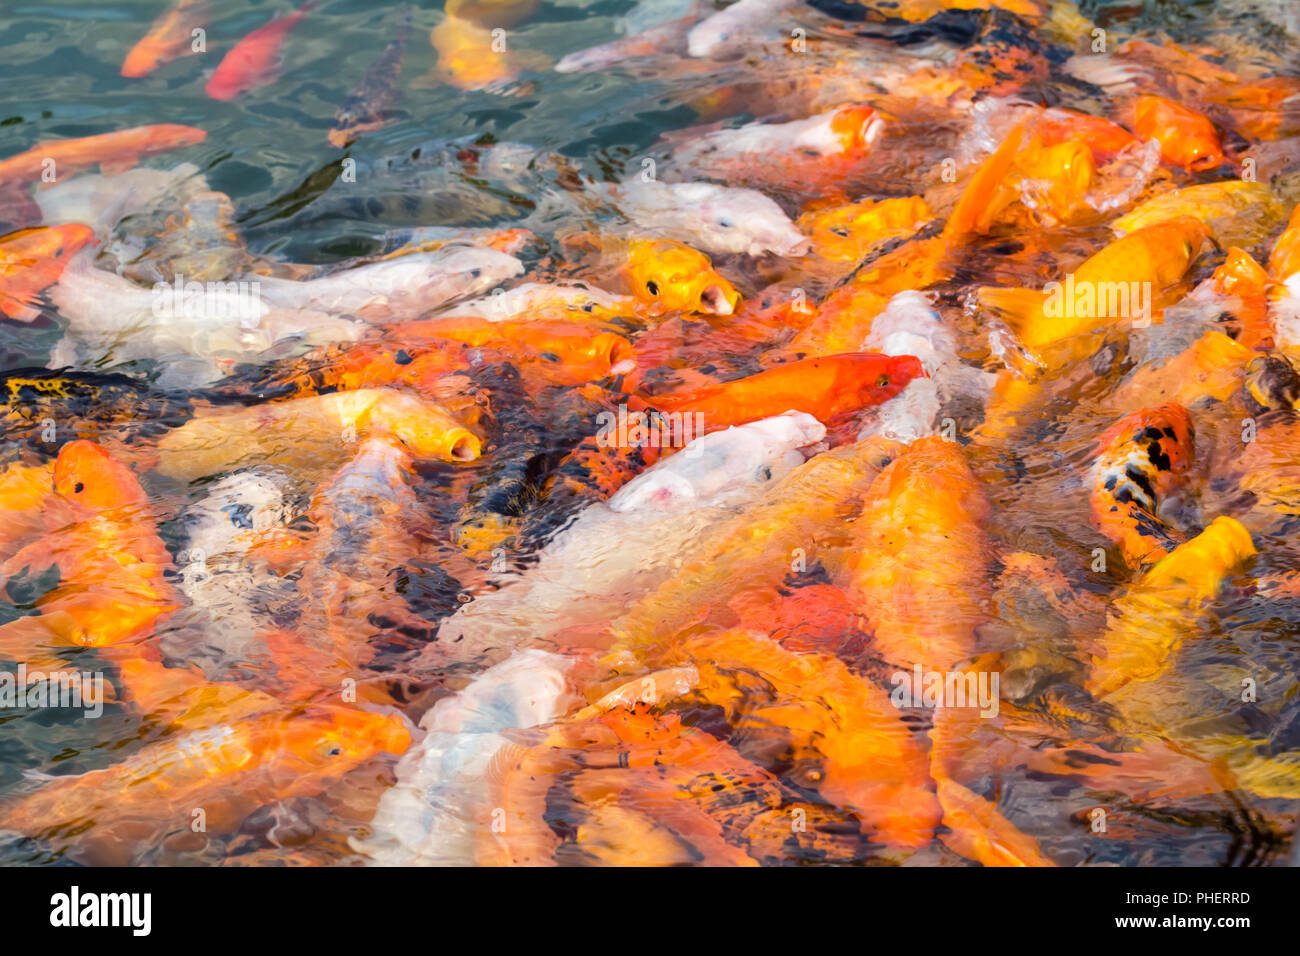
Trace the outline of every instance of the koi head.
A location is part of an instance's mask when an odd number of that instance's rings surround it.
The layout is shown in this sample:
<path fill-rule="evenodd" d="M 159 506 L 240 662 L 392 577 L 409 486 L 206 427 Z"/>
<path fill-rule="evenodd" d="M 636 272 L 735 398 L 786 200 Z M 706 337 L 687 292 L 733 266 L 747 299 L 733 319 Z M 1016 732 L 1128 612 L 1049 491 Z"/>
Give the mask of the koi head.
<path fill-rule="evenodd" d="M 281 756 L 293 763 L 304 765 L 311 775 L 335 776 L 382 752 L 401 755 L 411 745 L 412 737 L 407 721 L 395 713 L 377 713 L 345 706 L 315 706 L 285 722 L 280 738 Z"/>
<path fill-rule="evenodd" d="M 635 240 L 632 245 L 625 271 L 634 295 L 641 301 L 670 310 L 684 310 L 730 316 L 740 304 L 740 296 L 729 282 L 715 271 L 708 256 L 681 243 L 668 240 Z"/>
<path fill-rule="evenodd" d="M 860 391 L 864 405 L 878 405 L 898 395 L 914 379 L 927 377 L 921 362 L 918 358 L 908 355 L 900 356 L 871 355 L 863 357 L 863 369 L 865 377 L 861 381 Z"/>
<path fill-rule="evenodd" d="M 1194 429 L 1189 413 L 1181 404 L 1169 403 L 1130 413 L 1105 432 L 1100 438 L 1100 480 L 1104 488 L 1120 500 L 1134 500 L 1148 512 L 1154 515 L 1163 496 L 1169 493 L 1190 467 L 1194 452 Z M 1123 495 L 1121 486 L 1130 488 Z"/>
<path fill-rule="evenodd" d="M 851 156 L 862 155 L 868 151 L 882 130 L 883 122 L 875 109 L 868 106 L 857 105 L 844 107 L 835 111 L 830 120 L 830 129 L 841 154 Z"/>
<path fill-rule="evenodd" d="M 1226 161 L 1218 135 L 1211 121 L 1201 114 L 1160 96 L 1147 95 L 1139 98 L 1136 105 L 1135 131 L 1142 140 L 1156 139 L 1160 142 L 1162 157 L 1166 162 L 1182 165 L 1189 173 L 1214 169 Z"/>
<path fill-rule="evenodd" d="M 54 491 L 65 499 L 94 511 L 144 504 L 147 496 L 132 471 L 125 465 L 115 459 L 102 447 L 88 440 L 77 440 L 64 445 L 59 452 L 54 469 Z"/>
<path fill-rule="evenodd" d="M 1236 247 L 1231 247 L 1224 262 L 1215 271 L 1213 275 L 1214 290 L 1219 294 L 1245 298 L 1263 296 L 1271 283 L 1268 274 L 1250 254 Z"/>

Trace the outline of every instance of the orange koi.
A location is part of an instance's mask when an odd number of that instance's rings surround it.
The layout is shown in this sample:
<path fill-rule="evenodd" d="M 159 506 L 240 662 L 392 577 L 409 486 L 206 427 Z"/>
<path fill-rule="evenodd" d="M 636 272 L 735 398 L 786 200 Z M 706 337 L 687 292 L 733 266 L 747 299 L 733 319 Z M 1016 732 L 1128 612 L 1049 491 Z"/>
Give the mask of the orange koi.
<path fill-rule="evenodd" d="M 148 498 L 131 470 L 93 442 L 80 440 L 63 445 L 52 469 L 52 495 L 47 520 L 52 532 L 8 558 L 2 569 L 8 576 L 27 568 L 35 570 L 57 565 L 60 573 L 59 584 L 36 601 L 38 615 L 20 618 L 0 627 L 0 654 L 22 661 L 42 646 L 105 646 L 122 643 L 150 633 L 160 617 L 178 607 L 174 591 L 162 576 L 170 564 L 170 556 L 150 521 L 140 513 Z"/>
<path fill-rule="evenodd" d="M 919 360 L 911 356 L 889 356 L 870 353 L 855 353 L 806 359 L 776 366 L 754 375 L 684 393 L 644 395 L 647 404 L 664 411 L 703 414 L 706 429 L 713 430 L 754 421 L 791 410 L 807 412 L 823 422 L 829 422 L 866 407 L 883 403 L 901 392 L 910 381 L 925 375 Z"/>
<path fill-rule="evenodd" d="M 438 405 L 392 388 L 373 388 L 320 395 L 200 416 L 167 433 L 158 441 L 158 472 L 178 480 L 189 480 L 252 463 L 295 465 L 333 461 L 351 439 L 388 435 L 402 442 L 418 458 L 464 463 L 479 458 L 483 440 Z"/>
<path fill-rule="evenodd" d="M 891 239 L 912 235 L 933 216 L 922 197 L 904 197 L 882 200 L 864 199 L 854 203 L 825 206 L 807 211 L 796 220 L 796 228 L 812 240 L 814 252 L 825 259 L 844 262 L 860 262 L 874 249 Z"/>
<path fill-rule="evenodd" d="M 300 8 L 287 16 L 278 16 L 241 39 L 222 59 L 205 87 L 206 94 L 214 99 L 226 101 L 231 100 L 243 93 L 272 81 L 278 71 L 282 47 L 291 32 L 319 0 L 307 0 Z"/>
<path fill-rule="evenodd" d="M 1300 272 L 1300 205 L 1297 205 L 1285 229 L 1274 243 L 1268 261 L 1268 274 L 1276 281 L 1282 283 Z"/>
<path fill-rule="evenodd" d="M 661 239 L 637 239 L 630 243 L 623 272 L 633 295 L 639 300 L 659 310 L 685 310 L 729 316 L 739 308 L 741 298 L 730 282 L 716 272 L 708 256 L 679 242 Z"/>
<path fill-rule="evenodd" d="M 28 321 L 40 315 L 34 304 L 39 293 L 57 281 L 67 263 L 76 252 L 95 240 L 93 229 L 79 223 L 22 230 L 0 238 L 0 313 L 15 320 Z"/>
<path fill-rule="evenodd" d="M 400 323 L 389 326 L 390 335 L 397 341 L 416 342 L 440 339 L 460 342 L 470 347 L 497 349 L 511 356 L 540 360 L 553 367 L 550 371 L 571 384 L 591 382 L 608 375 L 614 367 L 633 357 L 632 345 L 624 336 L 567 321 L 525 319 L 494 322 L 484 318 L 459 316 Z"/>
<path fill-rule="evenodd" d="M 210 16 L 209 0 L 177 0 L 174 4 L 156 18 L 146 35 L 128 52 L 121 71 L 122 76 L 130 78 L 144 77 L 182 55 L 191 44 L 193 31 L 207 27 Z"/>
<path fill-rule="evenodd" d="M 137 751 L 120 764 L 74 776 L 56 778 L 37 791 L 15 799 L 0 808 L 0 825 L 71 848 L 74 856 L 99 865 L 126 865 L 140 846 L 152 846 L 169 832 L 190 830 L 195 809 L 202 809 L 208 833 L 222 833 L 235 829 L 250 812 L 275 800 L 318 795 L 359 765 L 382 752 L 402 754 L 412 742 L 408 723 L 399 715 L 373 713 L 349 707 L 316 705 L 250 717 L 167 738 Z"/>
<path fill-rule="evenodd" d="M 1139 699 L 1138 686 L 1156 679 L 1169 668 L 1175 653 L 1186 637 L 1195 633 L 1208 604 L 1228 577 L 1239 572 L 1256 552 L 1250 533 L 1235 519 L 1222 516 L 1215 519 L 1201 534 L 1172 550 L 1137 580 L 1126 594 L 1116 601 L 1106 632 L 1097 642 L 1086 687 L 1096 697 L 1119 698 L 1116 703 Z"/>
<path fill-rule="evenodd" d="M 177 124 L 158 124 L 141 126 L 115 132 L 68 140 L 43 142 L 21 154 L 0 161 L 0 183 L 31 183 L 41 181 L 47 170 L 59 177 L 99 166 L 104 174 L 110 175 L 131 169 L 141 158 L 198 144 L 206 139 L 206 132 L 194 127 Z"/>
<path fill-rule="evenodd" d="M 1049 314 L 1053 297 L 1043 290 L 980 288 L 977 294 L 980 305 L 1003 314 L 1024 348 L 1036 353 L 1071 338 L 1078 337 L 1128 316 L 1123 308 L 1112 308 L 1109 299 L 1103 308 L 1097 297 L 1107 290 L 1151 288 L 1153 320 L 1157 298 L 1178 284 L 1212 238 L 1207 226 L 1195 217 L 1184 216 L 1143 227 L 1113 242 L 1076 267 L 1072 272 L 1074 296 L 1062 295 L 1059 282 L 1056 315 Z M 1069 357 L 1087 353 L 1087 343 L 1081 343 L 1071 350 Z M 1053 352 L 1052 357 L 1061 365 L 1060 357 Z"/>
<path fill-rule="evenodd" d="M 1200 113 L 1160 96 L 1146 95 L 1138 99 L 1135 108 L 1134 131 L 1143 140 L 1156 139 L 1160 143 L 1162 160 L 1169 164 L 1182 166 L 1188 173 L 1215 169 L 1225 161 L 1218 134 L 1210 120 Z"/>

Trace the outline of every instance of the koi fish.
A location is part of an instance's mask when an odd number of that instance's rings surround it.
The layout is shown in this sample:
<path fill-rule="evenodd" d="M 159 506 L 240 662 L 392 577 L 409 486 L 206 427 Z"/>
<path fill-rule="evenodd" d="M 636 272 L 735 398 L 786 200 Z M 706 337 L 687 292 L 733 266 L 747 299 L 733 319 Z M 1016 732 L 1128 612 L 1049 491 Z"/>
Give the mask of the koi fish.
<path fill-rule="evenodd" d="M 561 716 L 571 696 L 568 677 L 573 661 L 541 650 L 522 650 L 478 675 L 462 690 L 437 702 L 419 721 L 425 736 L 396 764 L 397 783 L 384 792 L 371 823 L 371 836 L 353 844 L 374 865 L 468 865 L 474 862 L 475 832 L 491 815 L 486 772 L 497 752 L 510 744 L 505 732 L 549 724 Z"/>
<path fill-rule="evenodd" d="M 807 359 L 777 366 L 752 376 L 690 392 L 645 395 L 645 402 L 663 411 L 702 414 L 709 430 L 750 422 L 789 410 L 806 412 L 826 424 L 865 407 L 881 404 L 896 396 L 914 379 L 924 374 L 919 361 L 913 356 L 887 356 L 868 352 Z"/>
<path fill-rule="evenodd" d="M 1197 218 L 1182 216 L 1143 227 L 1113 242 L 1073 269 L 1074 299 L 1058 294 L 1057 315 L 1049 315 L 1050 294 L 1034 290 L 1011 290 L 982 287 L 977 292 L 980 305 L 1004 315 L 1024 348 L 1036 353 L 1128 317 L 1109 307 L 1100 308 L 1096 298 L 1098 291 L 1150 287 L 1154 311 L 1156 298 L 1179 283 L 1211 239 L 1209 229 Z M 1070 353 L 1083 352 L 1087 345 L 1078 344 Z"/>
<path fill-rule="evenodd" d="M 811 245 L 774 201 L 758 192 L 697 182 L 673 183 L 632 181 L 619 186 L 608 185 L 603 188 L 609 199 L 641 228 L 695 246 L 709 253 L 741 253 L 757 257 L 769 252 L 779 256 L 798 257 L 806 254 Z"/>
<path fill-rule="evenodd" d="M 367 644 L 374 631 L 421 632 L 427 629 L 393 587 L 391 572 L 418 557 L 420 542 L 432 536 L 420 521 L 422 512 L 412 486 L 414 478 L 410 451 L 390 437 L 373 437 L 360 442 L 355 454 L 314 495 L 308 517 L 318 530 L 295 552 L 307 552 L 298 588 L 306 603 L 299 625 L 312 642 L 324 643 L 333 657 L 355 669 L 367 663 L 373 651 Z M 282 553 L 276 560 L 283 563 L 289 558 Z"/>
<path fill-rule="evenodd" d="M 548 68 L 551 60 L 536 51 L 517 51 L 502 43 L 490 28 L 450 14 L 430 31 L 430 41 L 436 55 L 436 64 L 425 81 L 417 81 L 417 85 L 426 86 L 443 83 L 462 90 L 504 91 L 527 70 Z"/>
<path fill-rule="evenodd" d="M 96 268 L 91 250 L 83 250 L 69 262 L 48 296 L 67 323 L 63 336 L 51 352 L 50 368 L 60 368 L 111 357 L 120 362 L 135 359 L 169 359 L 159 379 L 163 384 L 186 385 L 219 380 L 237 360 L 252 361 L 280 342 L 288 348 L 357 340 L 365 328 L 360 322 L 315 311 L 273 306 L 258 290 L 258 284 L 222 283 L 182 283 L 181 291 L 161 283 L 149 290 L 106 270 Z"/>
<path fill-rule="evenodd" d="M 518 360 L 538 361 L 550 367 L 547 371 L 557 381 L 567 384 L 578 384 L 603 378 L 631 356 L 632 345 L 624 336 L 608 331 L 595 331 L 589 326 L 570 322 L 527 319 L 495 322 L 479 317 L 437 317 L 430 320 L 394 323 L 387 330 L 394 340 L 412 344 L 442 340 L 462 343 L 468 347 L 497 349 Z"/>
<path fill-rule="evenodd" d="M 1122 704 L 1127 695 L 1140 695 L 1139 687 L 1166 672 L 1177 649 L 1187 637 L 1194 635 L 1208 603 L 1229 576 L 1239 572 L 1256 552 L 1249 532 L 1234 518 L 1219 516 L 1200 534 L 1169 552 L 1135 582 L 1125 595 L 1116 601 L 1106 632 L 1097 642 L 1086 687 L 1096 697 Z"/>
<path fill-rule="evenodd" d="M 1134 131 L 1142 140 L 1154 139 L 1160 142 L 1162 160 L 1167 163 L 1181 166 L 1189 172 L 1210 170 L 1222 165 L 1225 160 L 1218 134 L 1210 120 L 1203 115 L 1164 97 L 1147 95 L 1138 98 L 1135 107 Z"/>
<path fill-rule="evenodd" d="M 438 310 L 438 317 L 476 317 L 495 322 L 506 322 L 530 317 L 563 320 L 573 323 L 588 321 L 598 324 L 622 316 L 635 315 L 638 302 L 627 296 L 617 295 L 585 282 L 567 283 L 545 283 L 525 282 L 507 289 L 494 290 L 491 295 L 465 301 Z"/>
<path fill-rule="evenodd" d="M 877 476 L 854 526 L 858 545 L 831 577 L 854 597 L 873 626 L 873 642 L 885 659 L 903 669 L 919 664 L 943 672 L 976 653 L 975 630 L 987 617 L 988 549 L 984 528 L 991 508 L 959 445 L 935 436 L 916 440 Z"/>
<path fill-rule="evenodd" d="M 401 17 L 397 35 L 381 55 L 368 69 L 359 87 L 349 95 L 337 112 L 327 138 L 332 146 L 342 149 L 362 135 L 383 128 L 394 116 L 394 106 L 397 100 L 396 84 L 401 70 L 411 18 L 410 8 L 406 7 Z"/>
<path fill-rule="evenodd" d="M 740 305 L 740 295 L 729 282 L 714 270 L 710 259 L 705 255 L 681 243 L 668 240 L 633 240 L 629 245 L 624 273 L 633 295 L 643 302 L 658 309 L 671 310 L 681 309 L 719 315 L 731 315 Z"/>
<path fill-rule="evenodd" d="M 349 707 L 319 705 L 246 718 L 171 737 L 147 746 L 113 767 L 55 779 L 31 794 L 10 801 L 0 809 L 0 826 L 45 839 L 98 865 L 127 865 L 140 847 L 153 845 L 169 832 L 189 829 L 195 808 L 203 809 L 207 832 L 220 833 L 233 831 L 252 810 L 276 800 L 317 795 L 362 763 L 382 752 L 402 754 L 412 739 L 405 719 L 395 714 L 372 713 Z"/>
<path fill-rule="evenodd" d="M 11 583 L 16 572 L 58 566 L 59 583 L 35 602 L 38 613 L 0 626 L 0 653 L 15 660 L 30 660 L 39 647 L 80 646 L 105 647 L 149 635 L 160 618 L 177 607 L 175 593 L 163 577 L 172 560 L 147 515 L 142 513 L 149 499 L 131 470 L 94 442 L 79 440 L 64 444 L 54 462 L 47 520 L 51 533 L 10 555 L 0 568 Z"/>
<path fill-rule="evenodd" d="M 81 224 L 32 228 L 0 237 L 0 312 L 8 318 L 29 322 L 40 314 L 34 303 L 41 292 L 58 280 L 69 260 L 83 247 L 94 241 L 94 232 Z"/>
<path fill-rule="evenodd" d="M 64 176 L 99 166 L 105 175 L 123 172 L 145 157 L 198 144 L 206 139 L 206 131 L 177 123 L 139 126 L 120 131 L 67 140 L 43 142 L 29 150 L 0 162 L 0 183 L 31 183 L 40 181 L 48 169 L 56 176 Z"/>
<path fill-rule="evenodd" d="M 130 78 L 144 77 L 184 54 L 191 44 L 193 31 L 207 27 L 211 12 L 208 0 L 178 0 L 155 19 L 148 32 L 128 53 L 121 70 L 121 75 Z"/>
<path fill-rule="evenodd" d="M 796 220 L 796 226 L 810 239 L 814 253 L 831 261 L 860 262 L 873 250 L 888 240 L 912 235 L 932 217 L 929 209 L 922 197 L 904 197 L 884 200 L 863 199 L 853 203 L 827 206 L 807 211 Z"/>
<path fill-rule="evenodd" d="M 1173 403 L 1128 414 L 1104 433 L 1099 441 L 1100 453 L 1093 472 L 1091 502 L 1093 525 L 1117 545 L 1126 565 L 1136 570 L 1154 563 L 1177 547 L 1179 537 L 1158 517 L 1161 504 L 1185 481 L 1193 456 L 1194 428 L 1186 409 Z"/>
<path fill-rule="evenodd" d="M 317 0 L 307 0 L 299 9 L 287 16 L 279 16 L 248 34 L 226 53 L 205 87 L 206 94 L 213 99 L 228 101 L 250 90 L 271 82 L 278 72 L 282 47 L 291 32 L 316 4 Z"/>
<path fill-rule="evenodd" d="M 726 515 L 727 509 L 752 500 L 804 459 L 797 449 L 821 440 L 826 429 L 810 415 L 793 412 L 696 438 L 679 453 L 657 463 L 618 490 L 607 502 L 590 504 L 539 553 L 536 565 L 520 576 L 506 575 L 497 591 L 481 594 L 441 624 L 436 642 L 428 650 L 429 664 L 517 644 L 524 639 L 546 637 L 566 627 L 598 622 L 636 595 L 652 588 L 671 572 L 678 548 Z M 630 550 L 629 541 L 645 542 Z"/>
<path fill-rule="evenodd" d="M 158 473 L 184 482 L 220 472 L 258 465 L 318 464 L 330 461 L 351 439 L 387 435 L 398 439 L 418 458 L 462 463 L 475 460 L 481 453 L 482 440 L 437 405 L 394 389 L 378 388 L 341 392 L 216 413 L 195 418 L 158 439 Z"/>
<path fill-rule="evenodd" d="M 410 254 L 317 278 L 298 281 L 260 276 L 257 280 L 259 289 L 269 304 L 282 308 L 314 310 L 334 314 L 349 314 L 372 320 L 406 319 L 425 313 L 458 297 L 480 293 L 523 271 L 519 260 L 490 248 L 466 246 L 449 246 L 434 252 Z"/>
<path fill-rule="evenodd" d="M 673 165 L 689 169 L 704 177 L 751 185 L 790 184 L 801 190 L 837 190 L 842 181 L 860 168 L 885 125 L 876 110 L 868 106 L 846 106 L 797 121 L 782 124 L 754 123 L 733 129 L 721 129 L 683 143 L 672 150 Z"/>
<path fill-rule="evenodd" d="M 1238 245 L 1247 246 L 1259 242 L 1271 233 L 1284 217 L 1284 207 L 1266 184 L 1230 179 L 1224 182 L 1195 185 L 1157 195 L 1125 215 L 1113 220 L 1110 225 L 1116 235 L 1125 235 L 1151 224 L 1191 215 L 1203 222 L 1220 246 Z"/>

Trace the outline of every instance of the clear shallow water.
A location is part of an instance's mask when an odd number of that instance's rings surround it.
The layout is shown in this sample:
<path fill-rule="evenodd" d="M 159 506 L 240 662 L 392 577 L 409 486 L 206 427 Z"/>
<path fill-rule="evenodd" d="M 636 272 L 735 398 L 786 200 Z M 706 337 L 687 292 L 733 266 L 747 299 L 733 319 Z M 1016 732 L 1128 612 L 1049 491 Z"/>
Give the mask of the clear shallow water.
<path fill-rule="evenodd" d="M 226 104 L 210 100 L 202 90 L 208 74 L 224 50 L 285 5 L 216 1 L 205 56 L 181 58 L 142 80 L 120 78 L 120 60 L 158 10 L 155 3 L 9 7 L 0 21 L 0 155 L 15 154 L 44 138 L 76 137 L 142 123 L 185 123 L 208 131 L 204 144 L 148 161 L 159 168 L 188 159 L 233 200 L 255 255 L 322 264 L 369 251 L 377 231 L 404 225 L 464 225 L 462 220 L 427 221 L 420 210 L 402 217 L 312 216 L 313 202 L 292 218 L 279 216 L 287 196 L 309 201 L 345 155 L 363 164 L 467 135 L 519 142 L 566 157 L 597 178 L 617 178 L 668 131 L 725 116 L 748 117 L 743 109 L 706 112 L 699 98 L 732 79 L 757 83 L 784 68 L 759 52 L 696 74 L 659 63 L 569 77 L 542 69 L 525 72 L 510 95 L 410 85 L 433 66 L 427 31 L 439 20 L 438 8 L 415 4 L 398 107 L 407 115 L 340 152 L 325 141 L 334 111 L 395 34 L 396 6 L 333 1 L 310 13 L 287 42 L 280 79 Z M 999 807 L 1060 863 L 1213 865 L 1279 863 L 1288 847 L 1291 803 L 1236 796 L 1193 797 L 1157 809 L 1119 800 L 1119 838 L 1094 840 L 1076 816 L 1104 800 L 1077 783 L 1028 771 L 973 777 L 972 788 L 1001 795 Z M 1070 420 L 1036 437 L 1015 455 L 972 453 L 975 470 L 997 509 L 996 532 L 1002 545 L 1049 555 L 1073 570 L 1103 540 L 1089 529 L 1082 471 L 1096 436 L 1116 415 L 1083 402 Z M 516 406 L 504 385 L 495 394 L 501 444 L 471 469 L 421 464 L 413 491 L 430 541 L 398 571 L 405 600 L 433 624 L 458 607 L 457 594 L 485 592 L 488 561 L 459 554 L 445 536 L 471 486 L 509 458 L 510 443 L 528 424 L 542 421 L 541 453 L 555 458 L 590 431 L 580 413 Z M 294 799 L 252 815 L 232 834 L 200 840 L 183 833 L 162 845 L 141 847 L 137 862 L 196 864 L 221 860 L 331 862 L 353 858 L 343 838 L 363 834 L 378 795 L 391 783 L 391 771 L 382 759 L 347 778 L 324 797 Z M 1285 606 L 1236 591 L 1221 601 L 1212 635 L 1187 656 L 1169 687 L 1189 722 L 1219 720 L 1235 733 L 1255 719 L 1203 693 L 1204 684 L 1231 686 L 1241 672 L 1266 674 L 1259 727 L 1266 733 L 1281 719 L 1277 701 L 1295 690 L 1294 626 Z M 112 765 L 167 730 L 111 703 L 95 722 L 47 711 L 0 718 L 0 786 L 13 793 L 25 788 L 22 772 L 74 773 Z M 1136 18 L 1123 6 L 1084 5 L 1084 13 L 1127 30 L 1164 29 L 1184 43 L 1251 23 L 1264 50 L 1287 51 L 1287 36 L 1246 12 L 1207 4 L 1153 4 Z M 511 45 L 554 57 L 611 39 L 625 3 L 547 4 L 509 32 Z M 761 858 L 764 863 L 897 862 L 854 830 L 851 814 L 829 807 L 820 823 L 823 840 L 799 840 Z M 1100 621 L 1004 614 L 990 625 L 992 646 L 1053 647 L 1067 658 L 1082 659 L 1070 641 Z M 1007 265 L 992 242 L 943 293 L 942 316 L 963 332 L 962 346 L 974 354 L 981 346 L 962 311 L 959 293 L 970 280 L 1028 281 L 1033 272 L 1022 262 Z M 152 476 L 150 513 L 173 552 L 181 547 L 179 515 L 205 492 Z M 882 175 L 871 192 L 884 196 L 916 192 L 911 173 L 945 140 L 912 130 L 913 159 Z M 8 369 L 36 361 L 54 332 L 6 325 L 0 335 Z M 591 810 L 580 781 L 564 779 L 547 826 L 569 836 Z M 784 791 L 756 788 L 779 809 L 809 797 L 789 759 L 780 755 L 769 762 Z M 159 641 L 216 667 L 203 651 L 202 625 L 182 618 L 168 623 Z M 464 680 L 466 671 L 413 681 L 411 717 Z M 1285 524 L 1256 540 L 1268 569 L 1294 566 Z M 418 640 L 389 636 L 375 670 L 401 675 Z M 727 738 L 727 723 L 714 707 L 698 703 L 681 708 L 682 722 Z M 5 863 L 58 861 L 46 844 L 14 840 L 0 858 Z M 1083 593 L 1112 598 L 1123 582 L 1120 574 L 1099 578 L 1071 570 L 1067 577 Z M 268 597 L 268 621 L 290 627 L 304 611 L 291 591 Z M 1197 418 L 1206 445 L 1234 426 L 1233 411 L 1219 408 Z M 1053 237 L 1050 252 L 1092 251 L 1100 235 L 1083 229 Z M 303 512 L 314 485 L 291 467 L 277 475 L 293 482 L 290 511 Z M 746 296 L 761 288 L 761 270 L 750 263 L 727 261 Z M 961 859 L 935 843 L 907 860 L 913 864 L 957 864 Z M 118 421 L 103 430 L 146 444 L 148 422 Z M 179 424 L 187 414 L 182 393 L 158 408 L 157 418 Z M 362 570 L 387 574 L 382 555 L 360 555 Z M 731 742 L 751 759 L 762 749 L 735 733 Z M 567 862 L 595 862 L 570 840 Z M 1064 89 L 1063 102 L 1083 104 L 1090 94 Z M 829 19 L 810 13 L 811 30 L 826 29 Z"/>

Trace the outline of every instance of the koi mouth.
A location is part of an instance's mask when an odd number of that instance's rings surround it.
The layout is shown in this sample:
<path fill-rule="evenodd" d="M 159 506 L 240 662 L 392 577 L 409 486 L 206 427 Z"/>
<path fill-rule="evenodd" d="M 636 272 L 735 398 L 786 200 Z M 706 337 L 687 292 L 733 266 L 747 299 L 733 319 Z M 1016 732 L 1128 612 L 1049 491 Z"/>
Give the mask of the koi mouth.
<path fill-rule="evenodd" d="M 715 283 L 705 289 L 700 297 L 701 310 L 719 315 L 731 315 L 734 311 L 731 302 L 723 289 Z"/>
<path fill-rule="evenodd" d="M 477 438 L 467 433 L 464 435 L 457 437 L 451 446 L 450 453 L 453 458 L 460 461 L 475 461 L 480 455 L 480 444 Z"/>

